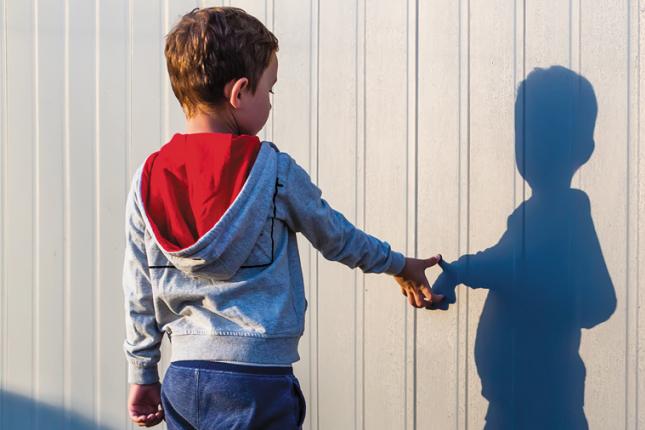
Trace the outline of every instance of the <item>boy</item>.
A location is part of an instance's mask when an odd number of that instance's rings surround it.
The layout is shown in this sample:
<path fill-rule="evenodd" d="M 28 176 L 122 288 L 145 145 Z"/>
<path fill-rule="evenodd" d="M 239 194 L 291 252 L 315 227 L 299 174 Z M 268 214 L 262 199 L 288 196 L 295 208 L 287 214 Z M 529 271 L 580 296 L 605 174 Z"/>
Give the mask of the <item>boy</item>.
<path fill-rule="evenodd" d="M 430 307 L 444 297 L 432 294 L 424 270 L 440 261 L 440 255 L 424 260 L 403 257 L 386 243 L 355 228 L 343 215 L 329 207 L 306 172 L 293 159 L 270 142 L 260 142 L 256 135 L 268 118 L 272 88 L 277 79 L 277 39 L 260 22 L 240 9 L 220 7 L 194 10 L 183 17 L 167 36 L 165 54 L 172 87 L 186 115 L 187 133 L 174 135 L 159 151 L 151 154 L 135 173 L 126 206 L 126 247 L 123 278 L 126 310 L 126 338 L 124 346 L 129 365 L 128 380 L 131 385 L 128 406 L 131 419 L 141 426 L 152 426 L 165 419 L 169 429 L 224 428 L 299 429 L 305 416 L 305 401 L 290 364 L 298 360 L 297 344 L 303 332 L 306 302 L 295 232 L 301 232 L 327 258 L 367 272 L 392 274 L 414 307 Z M 159 348 L 164 331 L 172 343 L 172 359 L 161 387 L 158 381 Z"/>

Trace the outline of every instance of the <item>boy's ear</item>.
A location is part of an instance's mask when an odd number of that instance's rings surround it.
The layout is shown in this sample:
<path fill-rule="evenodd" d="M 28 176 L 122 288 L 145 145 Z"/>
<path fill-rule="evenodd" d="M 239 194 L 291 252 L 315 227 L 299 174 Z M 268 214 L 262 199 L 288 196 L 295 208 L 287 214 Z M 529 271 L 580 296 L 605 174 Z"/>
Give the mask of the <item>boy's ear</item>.
<path fill-rule="evenodd" d="M 244 90 L 246 90 L 249 82 L 248 78 L 244 77 L 239 79 L 230 81 L 225 85 L 224 92 L 225 96 L 231 105 L 236 109 L 240 107 L 240 102 L 243 95 Z"/>

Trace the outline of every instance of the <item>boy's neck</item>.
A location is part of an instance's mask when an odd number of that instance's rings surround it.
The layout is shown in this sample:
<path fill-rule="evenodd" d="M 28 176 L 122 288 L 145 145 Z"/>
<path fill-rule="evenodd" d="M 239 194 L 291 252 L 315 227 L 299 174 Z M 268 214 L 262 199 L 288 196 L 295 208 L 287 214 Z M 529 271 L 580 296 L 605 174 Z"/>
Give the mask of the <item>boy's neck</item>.
<path fill-rule="evenodd" d="M 209 114 L 200 112 L 192 117 L 186 119 L 186 134 L 201 133 L 221 133 L 240 134 L 234 120 L 231 115 L 224 112 Z"/>

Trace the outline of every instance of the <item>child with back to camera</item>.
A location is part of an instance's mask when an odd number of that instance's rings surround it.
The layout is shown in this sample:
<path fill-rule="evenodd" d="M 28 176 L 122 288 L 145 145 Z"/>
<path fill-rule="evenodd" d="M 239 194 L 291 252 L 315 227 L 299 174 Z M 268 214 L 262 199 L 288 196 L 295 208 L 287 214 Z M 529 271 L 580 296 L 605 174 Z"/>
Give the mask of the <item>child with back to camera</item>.
<path fill-rule="evenodd" d="M 138 426 L 153 426 L 165 419 L 169 429 L 300 429 L 305 417 L 305 400 L 291 366 L 299 357 L 297 347 L 304 330 L 306 300 L 295 232 L 301 232 L 324 257 L 367 272 L 392 274 L 413 307 L 429 308 L 444 298 L 432 292 L 424 271 L 441 260 L 439 255 L 425 259 L 406 258 L 386 243 L 356 228 L 340 213 L 330 207 L 304 169 L 271 142 L 261 142 L 256 135 L 266 122 L 271 108 L 270 94 L 277 79 L 278 40 L 259 20 L 234 7 L 196 9 L 182 17 L 166 37 L 165 54 L 172 88 L 186 115 L 186 134 L 177 133 L 135 171 L 126 205 L 126 242 L 123 283 L 126 312 L 126 337 L 124 348 L 128 362 L 129 416 Z M 172 344 L 171 363 L 160 385 L 157 366 L 164 331 Z"/>

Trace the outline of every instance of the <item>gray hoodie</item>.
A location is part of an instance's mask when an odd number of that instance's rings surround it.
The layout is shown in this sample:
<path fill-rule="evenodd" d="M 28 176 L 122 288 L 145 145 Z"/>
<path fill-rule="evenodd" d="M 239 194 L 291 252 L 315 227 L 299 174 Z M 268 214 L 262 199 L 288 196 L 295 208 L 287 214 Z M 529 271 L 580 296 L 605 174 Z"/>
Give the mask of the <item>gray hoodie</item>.
<path fill-rule="evenodd" d="M 390 245 L 356 228 L 341 214 L 329 206 L 305 170 L 272 143 L 262 142 L 257 156 L 239 193 L 218 221 L 193 244 L 177 251 L 168 251 L 152 227 L 142 199 L 141 186 L 144 163 L 136 170 L 126 204 L 126 242 L 123 277 L 123 288 L 125 296 L 126 336 L 124 348 L 128 362 L 128 382 L 139 384 L 158 382 L 157 364 L 160 358 L 159 348 L 164 332 L 168 335 L 172 348 L 171 360 L 209 360 L 261 365 L 288 365 L 298 360 L 298 342 L 304 331 L 304 317 L 307 305 L 295 232 L 301 232 L 326 259 L 340 262 L 352 268 L 358 267 L 365 273 L 399 274 L 404 265 L 404 255 L 392 250 Z"/>

